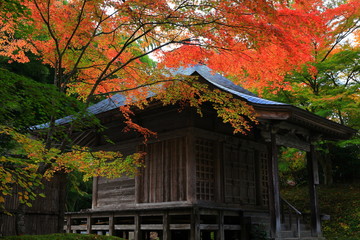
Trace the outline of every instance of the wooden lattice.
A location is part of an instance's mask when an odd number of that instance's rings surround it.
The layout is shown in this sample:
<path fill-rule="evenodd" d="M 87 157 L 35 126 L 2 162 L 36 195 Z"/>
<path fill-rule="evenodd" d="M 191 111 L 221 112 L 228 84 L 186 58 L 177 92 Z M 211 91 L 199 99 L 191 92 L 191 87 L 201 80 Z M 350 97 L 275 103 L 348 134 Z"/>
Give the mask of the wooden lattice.
<path fill-rule="evenodd" d="M 260 152 L 259 156 L 260 168 L 260 181 L 261 193 L 262 205 L 267 206 L 268 206 L 269 202 L 268 183 L 268 164 L 267 166 L 268 158 L 268 154 L 265 152 Z"/>
<path fill-rule="evenodd" d="M 214 165 L 214 145 L 213 141 L 197 138 L 195 147 L 196 153 L 196 195 L 198 200 L 213 201 L 214 199 L 214 184 L 215 178 Z"/>

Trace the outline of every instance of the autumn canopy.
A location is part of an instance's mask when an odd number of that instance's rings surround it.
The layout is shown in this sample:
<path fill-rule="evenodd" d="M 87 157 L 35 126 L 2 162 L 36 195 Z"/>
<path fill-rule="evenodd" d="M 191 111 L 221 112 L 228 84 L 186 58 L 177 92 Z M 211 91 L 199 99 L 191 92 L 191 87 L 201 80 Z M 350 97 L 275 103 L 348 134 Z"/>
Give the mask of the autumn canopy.
<path fill-rule="evenodd" d="M 212 68 L 234 76 L 243 84 L 254 87 L 270 86 L 274 89 L 287 87 L 283 80 L 286 74 L 306 63 L 314 61 L 314 51 L 321 55 L 324 48 L 332 45 L 347 33 L 342 30 L 354 28 L 359 12 L 358 1 L 352 1 L 335 8 L 325 7 L 322 1 L 266 1 L 164 1 L 73 0 L 69 1 L 51 0 L 25 0 L 21 3 L 26 7 L 25 14 L 19 16 L 13 12 L 6 12 L 2 15 L 0 53 L 20 62 L 28 61 L 24 51 L 31 51 L 56 70 L 54 84 L 65 91 L 78 93 L 83 99 L 89 99 L 95 94 L 117 91 L 136 87 L 145 84 L 150 84 L 163 78 L 158 69 L 183 65 L 202 63 Z M 152 68 L 145 56 L 151 54 L 161 61 L 157 69 Z M 19 32 L 26 34 L 23 39 L 16 36 Z"/>

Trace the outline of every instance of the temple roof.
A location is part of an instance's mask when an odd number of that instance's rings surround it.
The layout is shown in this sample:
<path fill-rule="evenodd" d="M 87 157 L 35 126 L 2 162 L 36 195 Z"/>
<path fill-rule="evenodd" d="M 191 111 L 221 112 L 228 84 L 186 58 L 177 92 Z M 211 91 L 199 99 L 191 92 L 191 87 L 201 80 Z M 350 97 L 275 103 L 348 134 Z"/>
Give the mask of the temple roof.
<path fill-rule="evenodd" d="M 271 120 L 290 121 L 307 127 L 311 129 L 319 129 L 320 131 L 335 137 L 334 139 L 341 139 L 348 138 L 357 131 L 336 123 L 289 104 L 273 101 L 258 97 L 253 93 L 235 84 L 230 80 L 220 74 L 215 72 L 206 66 L 204 65 L 196 65 L 188 68 L 180 68 L 172 71 L 174 76 L 184 75 L 187 76 L 199 76 L 207 82 L 216 87 L 222 90 L 232 94 L 246 101 L 250 105 L 254 107 L 259 119 Z M 114 94 L 114 95 L 91 106 L 87 109 L 88 113 L 96 115 L 110 111 L 124 105 L 126 101 L 126 97 L 120 94 Z M 63 118 L 56 120 L 55 125 L 61 125 L 71 122 L 74 118 L 74 116 L 68 116 Z M 49 127 L 48 123 L 35 126 L 32 129 L 41 129 Z M 155 94 L 150 92 L 148 97 L 151 97 Z"/>
<path fill-rule="evenodd" d="M 197 65 L 187 68 L 181 68 L 176 71 L 175 74 L 179 74 L 191 76 L 197 74 L 199 75 L 208 82 L 220 89 L 240 97 L 250 103 L 258 104 L 271 105 L 290 105 L 285 103 L 277 102 L 258 97 L 253 93 L 235 84 L 231 81 L 225 77 L 220 74 L 215 72 L 206 66 L 204 65 Z"/>
<path fill-rule="evenodd" d="M 220 89 L 235 95 L 241 98 L 250 103 L 266 105 L 290 105 L 288 104 L 273 101 L 258 97 L 253 93 L 235 84 L 231 81 L 225 77 L 215 72 L 206 66 L 204 65 L 197 65 L 187 68 L 180 68 L 173 71 L 173 76 L 180 75 L 184 75 L 189 76 L 198 75 L 211 84 L 215 86 Z M 114 94 L 114 95 L 93 105 L 88 108 L 88 112 L 95 115 L 109 111 L 117 108 L 124 105 L 126 99 L 124 95 L 118 94 Z M 69 116 L 56 120 L 55 124 L 60 125 L 65 124 L 70 122 L 75 118 L 72 116 Z M 34 126 L 35 129 L 40 129 L 48 127 L 48 123 Z"/>
<path fill-rule="evenodd" d="M 253 93 L 235 84 L 231 81 L 218 73 L 213 72 L 211 69 L 204 65 L 197 65 L 187 68 L 180 68 L 173 72 L 173 76 L 180 75 L 184 75 L 189 76 L 198 75 L 208 82 L 220 89 L 240 97 L 250 103 L 268 105 L 290 105 L 288 104 L 273 101 L 258 97 Z M 93 114 L 97 114 L 111 110 L 119 107 L 123 105 L 126 99 L 122 94 L 116 94 L 111 97 L 89 107 L 88 111 Z"/>

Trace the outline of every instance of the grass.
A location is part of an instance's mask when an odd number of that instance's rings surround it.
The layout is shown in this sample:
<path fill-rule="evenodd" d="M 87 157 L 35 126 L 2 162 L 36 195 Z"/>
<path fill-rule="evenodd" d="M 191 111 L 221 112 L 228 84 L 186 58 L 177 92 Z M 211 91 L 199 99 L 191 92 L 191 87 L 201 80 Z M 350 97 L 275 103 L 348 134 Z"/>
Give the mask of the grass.
<path fill-rule="evenodd" d="M 331 219 L 328 221 L 322 221 L 323 233 L 327 240 L 360 240 L 360 184 L 340 184 L 342 185 L 322 186 L 318 186 L 318 192 L 320 207 L 320 213 L 330 215 Z M 307 186 L 303 187 L 297 187 L 287 188 L 282 190 L 282 196 L 299 209 L 304 212 L 309 212 L 307 207 L 309 196 Z"/>
<path fill-rule="evenodd" d="M 82 234 L 75 234 L 71 233 L 67 234 L 63 233 L 65 234 L 60 234 L 40 235 L 30 235 L 16 236 L 0 237 L 0 239 L 9 240 L 121 240 L 122 238 L 111 236 L 90 235 Z"/>

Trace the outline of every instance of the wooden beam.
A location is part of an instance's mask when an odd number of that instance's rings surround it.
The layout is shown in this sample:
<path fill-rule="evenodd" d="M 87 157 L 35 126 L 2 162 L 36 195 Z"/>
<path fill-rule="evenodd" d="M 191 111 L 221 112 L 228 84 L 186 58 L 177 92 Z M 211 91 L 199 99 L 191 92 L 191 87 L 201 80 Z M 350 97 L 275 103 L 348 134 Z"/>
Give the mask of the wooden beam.
<path fill-rule="evenodd" d="M 257 115 L 259 119 L 266 119 L 266 120 L 270 119 L 283 120 L 288 120 L 291 115 L 291 114 L 288 110 L 280 111 L 275 111 L 271 109 L 260 109 L 259 107 L 255 107 L 255 110 Z"/>
<path fill-rule="evenodd" d="M 91 229 L 92 231 L 97 230 L 109 230 L 109 225 L 92 225 Z"/>
<path fill-rule="evenodd" d="M 272 130 L 276 135 L 276 144 L 278 145 L 295 148 L 305 151 L 309 151 L 310 149 L 310 144 L 309 144 L 306 139 L 310 136 L 309 135 L 308 131 L 299 127 L 298 126 L 282 122 L 272 126 Z M 261 133 L 262 137 L 267 141 L 270 141 L 271 135 L 270 131 L 264 129 Z"/>
<path fill-rule="evenodd" d="M 87 225 L 72 225 L 71 228 L 72 232 L 76 232 L 78 230 L 82 231 L 87 230 Z"/>
<path fill-rule="evenodd" d="M 275 132 L 271 131 L 270 136 L 270 141 L 268 144 L 268 148 L 269 156 L 268 160 L 269 182 L 269 206 L 271 225 L 271 237 L 278 237 L 280 233 L 281 229 L 280 208 L 280 195 L 279 188 L 278 165 L 278 151 Z"/>
<path fill-rule="evenodd" d="M 191 224 L 170 224 L 170 230 L 191 230 Z"/>
<path fill-rule="evenodd" d="M 163 224 L 141 224 L 141 225 L 140 229 L 143 230 L 163 230 L 164 228 Z"/>
<path fill-rule="evenodd" d="M 224 230 L 233 230 L 231 231 L 238 230 L 242 230 L 242 229 L 241 225 L 224 225 Z"/>
<path fill-rule="evenodd" d="M 310 149 L 310 145 L 306 142 L 301 140 L 294 135 L 292 134 L 288 134 L 286 135 L 276 135 L 276 139 L 277 145 L 285 146 L 287 147 L 296 148 L 303 151 L 309 151 Z"/>
<path fill-rule="evenodd" d="M 114 229 L 117 230 L 134 230 L 136 229 L 135 225 L 131 224 L 116 224 L 118 225 L 114 225 Z"/>
<path fill-rule="evenodd" d="M 311 220 L 311 226 L 312 236 L 318 237 L 322 237 L 321 226 L 319 208 L 318 202 L 318 198 L 317 194 L 316 185 L 319 184 L 318 171 L 318 165 L 317 160 L 315 154 L 315 149 L 314 145 L 311 144 L 309 153 L 308 151 L 307 154 L 307 166 L 309 178 L 309 190 L 310 198 Z"/>
<path fill-rule="evenodd" d="M 217 224 L 200 224 L 200 230 L 212 230 L 214 231 L 219 230 L 219 225 Z"/>

